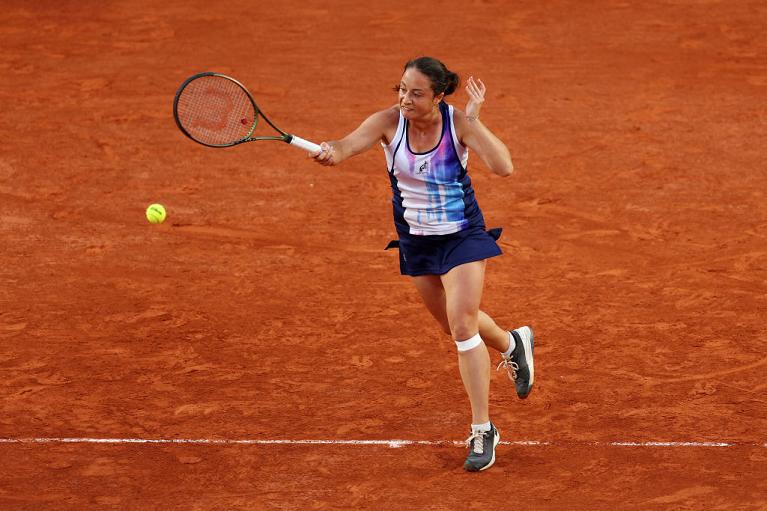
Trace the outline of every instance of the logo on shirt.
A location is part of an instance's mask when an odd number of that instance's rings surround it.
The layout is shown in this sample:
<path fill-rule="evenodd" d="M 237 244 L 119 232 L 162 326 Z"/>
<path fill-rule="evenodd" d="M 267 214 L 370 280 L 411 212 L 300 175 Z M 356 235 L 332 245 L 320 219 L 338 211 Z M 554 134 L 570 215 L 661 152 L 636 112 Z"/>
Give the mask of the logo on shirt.
<path fill-rule="evenodd" d="M 417 171 L 417 174 L 423 174 L 428 173 L 429 169 L 429 162 L 428 160 L 423 162 L 420 166 Z"/>

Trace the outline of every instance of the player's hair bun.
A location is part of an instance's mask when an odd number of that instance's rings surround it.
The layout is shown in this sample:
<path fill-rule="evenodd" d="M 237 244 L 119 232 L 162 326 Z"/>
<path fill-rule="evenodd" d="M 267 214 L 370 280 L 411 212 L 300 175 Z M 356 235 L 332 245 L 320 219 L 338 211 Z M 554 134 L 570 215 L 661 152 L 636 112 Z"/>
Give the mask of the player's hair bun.
<path fill-rule="evenodd" d="M 433 93 L 436 95 L 444 93 L 446 96 L 452 94 L 456 90 L 460 83 L 460 79 L 459 75 L 451 71 L 440 61 L 432 57 L 423 56 L 409 61 L 405 64 L 404 69 L 415 68 L 420 72 L 427 76 L 431 81 Z"/>
<path fill-rule="evenodd" d="M 453 72 L 449 71 L 448 70 L 446 78 L 446 87 L 444 93 L 446 96 L 452 94 L 458 87 L 460 83 L 460 79 L 459 75 Z"/>

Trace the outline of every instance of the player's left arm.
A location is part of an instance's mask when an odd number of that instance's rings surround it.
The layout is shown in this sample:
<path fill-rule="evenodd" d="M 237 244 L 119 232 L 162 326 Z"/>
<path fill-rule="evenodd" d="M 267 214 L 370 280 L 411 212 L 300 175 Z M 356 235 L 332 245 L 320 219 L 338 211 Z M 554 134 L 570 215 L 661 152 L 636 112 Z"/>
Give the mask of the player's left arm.
<path fill-rule="evenodd" d="M 483 103 L 486 88 L 480 79 L 476 81 L 471 76 L 466 86 L 466 90 L 469 97 L 466 108 L 466 112 L 455 111 L 454 119 L 459 140 L 463 145 L 473 150 L 478 154 L 494 174 L 504 177 L 509 175 L 514 171 L 510 153 L 506 145 L 487 128 L 479 119 L 480 110 Z"/>

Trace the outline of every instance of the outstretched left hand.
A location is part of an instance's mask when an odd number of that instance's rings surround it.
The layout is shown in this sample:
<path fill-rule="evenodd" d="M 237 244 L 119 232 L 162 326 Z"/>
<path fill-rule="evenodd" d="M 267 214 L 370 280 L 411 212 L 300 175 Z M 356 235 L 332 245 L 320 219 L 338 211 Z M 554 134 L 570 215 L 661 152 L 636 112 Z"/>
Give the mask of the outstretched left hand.
<path fill-rule="evenodd" d="M 480 110 L 485 99 L 484 97 L 486 90 L 484 83 L 479 78 L 475 81 L 473 76 L 470 76 L 465 87 L 466 91 L 469 96 L 469 99 L 466 106 L 466 117 L 478 119 L 479 117 Z"/>

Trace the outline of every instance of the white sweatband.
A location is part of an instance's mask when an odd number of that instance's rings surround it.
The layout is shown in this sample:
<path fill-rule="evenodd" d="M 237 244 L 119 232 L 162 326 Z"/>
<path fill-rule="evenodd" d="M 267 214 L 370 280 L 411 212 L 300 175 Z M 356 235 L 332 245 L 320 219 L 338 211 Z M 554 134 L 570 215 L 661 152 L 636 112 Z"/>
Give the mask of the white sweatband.
<path fill-rule="evenodd" d="M 475 348 L 480 345 L 483 341 L 478 332 L 476 335 L 466 340 L 462 341 L 455 341 L 457 348 L 458 352 L 463 352 L 468 351 Z"/>

